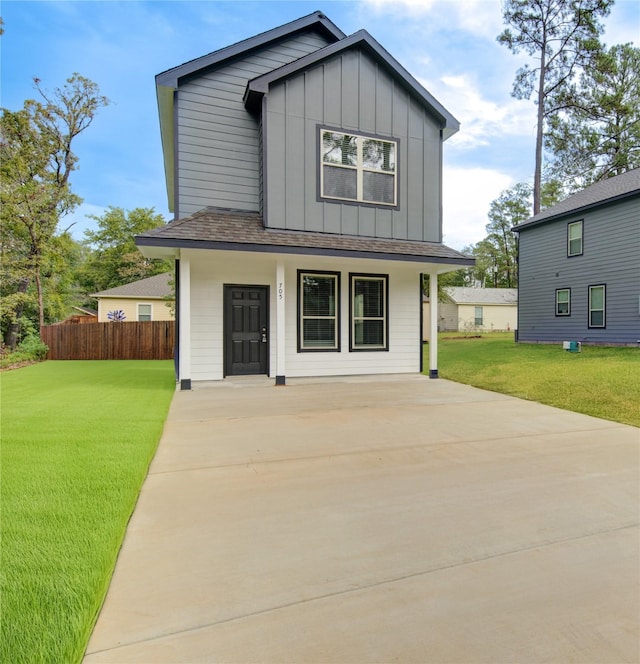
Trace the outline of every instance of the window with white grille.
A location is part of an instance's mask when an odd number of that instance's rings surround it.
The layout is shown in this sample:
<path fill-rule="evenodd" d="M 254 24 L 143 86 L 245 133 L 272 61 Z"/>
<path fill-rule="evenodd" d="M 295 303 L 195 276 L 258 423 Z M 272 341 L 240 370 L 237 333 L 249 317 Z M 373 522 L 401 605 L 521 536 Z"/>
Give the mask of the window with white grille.
<path fill-rule="evenodd" d="M 321 128 L 321 176 L 320 190 L 322 198 L 390 206 L 397 206 L 397 142 L 389 140 L 340 132 Z"/>

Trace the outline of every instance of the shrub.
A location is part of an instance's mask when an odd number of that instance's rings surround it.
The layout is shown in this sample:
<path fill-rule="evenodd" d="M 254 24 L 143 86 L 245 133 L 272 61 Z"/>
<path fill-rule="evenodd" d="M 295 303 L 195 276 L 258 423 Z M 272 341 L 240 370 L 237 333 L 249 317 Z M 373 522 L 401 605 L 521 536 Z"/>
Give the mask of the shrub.
<path fill-rule="evenodd" d="M 35 334 L 31 333 L 24 338 L 14 351 L 9 351 L 5 347 L 0 355 L 0 368 L 5 368 L 25 363 L 41 361 L 44 360 L 48 352 L 48 346 Z"/>

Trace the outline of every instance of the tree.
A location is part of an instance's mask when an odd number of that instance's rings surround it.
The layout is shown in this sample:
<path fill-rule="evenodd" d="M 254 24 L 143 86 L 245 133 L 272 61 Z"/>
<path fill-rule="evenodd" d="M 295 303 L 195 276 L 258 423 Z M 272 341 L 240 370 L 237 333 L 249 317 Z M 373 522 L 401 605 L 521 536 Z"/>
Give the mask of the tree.
<path fill-rule="evenodd" d="M 510 229 L 528 219 L 532 213 L 532 187 L 525 183 L 518 183 L 513 187 L 502 192 L 498 198 L 492 201 L 488 214 L 489 222 L 486 226 L 487 236 L 475 245 L 466 249 L 464 253 L 470 253 L 477 259 L 473 274 L 476 282 L 480 282 L 483 286 L 503 288 L 518 286 L 517 263 L 517 237 Z M 551 180 L 543 184 L 541 194 L 542 207 L 550 207 L 563 197 L 563 192 L 557 181 Z"/>
<path fill-rule="evenodd" d="M 67 80 L 65 85 L 49 93 L 42 89 L 39 78 L 33 79 L 41 100 L 25 100 L 24 108 L 16 112 L 3 108 L 0 120 L 0 164 L 2 183 L 0 191 L 0 217 L 3 260 L 10 261 L 2 270 L 11 278 L 10 296 L 14 307 L 8 316 L 9 323 L 5 331 L 5 342 L 12 348 L 16 346 L 19 322 L 23 315 L 30 285 L 35 284 L 39 327 L 45 323 L 45 307 L 42 269 L 49 253 L 55 250 L 54 238 L 60 218 L 78 205 L 82 200 L 71 191 L 70 175 L 76 169 L 78 160 L 72 149 L 75 139 L 90 126 L 99 108 L 109 103 L 95 83 L 75 73 Z"/>
<path fill-rule="evenodd" d="M 545 145 L 553 154 L 551 173 L 567 182 L 570 189 L 581 189 L 601 179 L 622 173 L 640 166 L 640 49 L 624 43 L 600 52 L 593 65 L 583 72 L 576 87 L 567 91 L 565 102 L 566 109 L 551 119 Z"/>
<path fill-rule="evenodd" d="M 147 259 L 138 251 L 133 236 L 166 224 L 166 220 L 152 208 L 136 208 L 130 211 L 117 207 L 110 206 L 103 215 L 89 215 L 97 224 L 97 230 L 85 230 L 86 244 L 92 248 L 92 254 L 82 269 L 81 281 L 87 292 L 96 292 L 172 270 L 173 266 L 172 261 L 164 260 Z"/>
<path fill-rule="evenodd" d="M 533 196 L 533 210 L 535 215 L 541 210 L 541 194 L 543 163 L 543 140 L 547 124 L 563 108 L 567 101 L 566 89 L 572 87 L 581 69 L 589 66 L 600 50 L 599 36 L 603 30 L 599 19 L 609 14 L 613 0 L 505 0 L 503 7 L 503 18 L 508 27 L 498 36 L 498 42 L 504 44 L 514 53 L 525 52 L 535 60 L 535 67 L 526 64 L 517 71 L 511 95 L 519 99 L 528 99 L 536 90 L 537 118 Z"/>

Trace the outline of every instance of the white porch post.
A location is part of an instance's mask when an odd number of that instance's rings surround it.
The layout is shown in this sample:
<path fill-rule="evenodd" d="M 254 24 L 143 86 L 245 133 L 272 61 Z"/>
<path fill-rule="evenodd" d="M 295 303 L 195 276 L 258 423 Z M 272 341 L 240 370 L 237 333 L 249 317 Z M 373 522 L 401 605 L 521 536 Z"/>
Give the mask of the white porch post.
<path fill-rule="evenodd" d="M 276 349 L 276 385 L 285 385 L 286 381 L 285 354 L 286 343 L 285 334 L 285 303 L 286 299 L 285 290 L 285 267 L 283 261 L 278 261 L 276 267 L 276 338 L 277 342 Z"/>
<path fill-rule="evenodd" d="M 180 390 L 191 390 L 191 338 L 190 291 L 190 259 L 181 256 L 179 266 L 179 311 L 178 311 L 180 327 L 179 348 L 179 368 Z"/>
<path fill-rule="evenodd" d="M 436 271 L 429 274 L 429 298 L 430 320 L 429 343 L 429 378 L 438 378 L 438 284 L 438 275 Z"/>

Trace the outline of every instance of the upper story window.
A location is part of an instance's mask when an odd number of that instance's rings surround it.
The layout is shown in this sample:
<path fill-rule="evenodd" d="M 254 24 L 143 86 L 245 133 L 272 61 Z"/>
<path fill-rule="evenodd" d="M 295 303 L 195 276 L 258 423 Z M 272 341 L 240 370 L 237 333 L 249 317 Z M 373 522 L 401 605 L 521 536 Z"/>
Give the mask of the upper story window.
<path fill-rule="evenodd" d="M 320 191 L 323 198 L 378 205 L 397 206 L 397 141 L 345 133 L 321 128 L 321 160 Z"/>
<path fill-rule="evenodd" d="M 574 222 L 568 224 L 567 237 L 567 253 L 568 257 L 582 255 L 583 253 L 583 221 L 582 220 Z"/>

